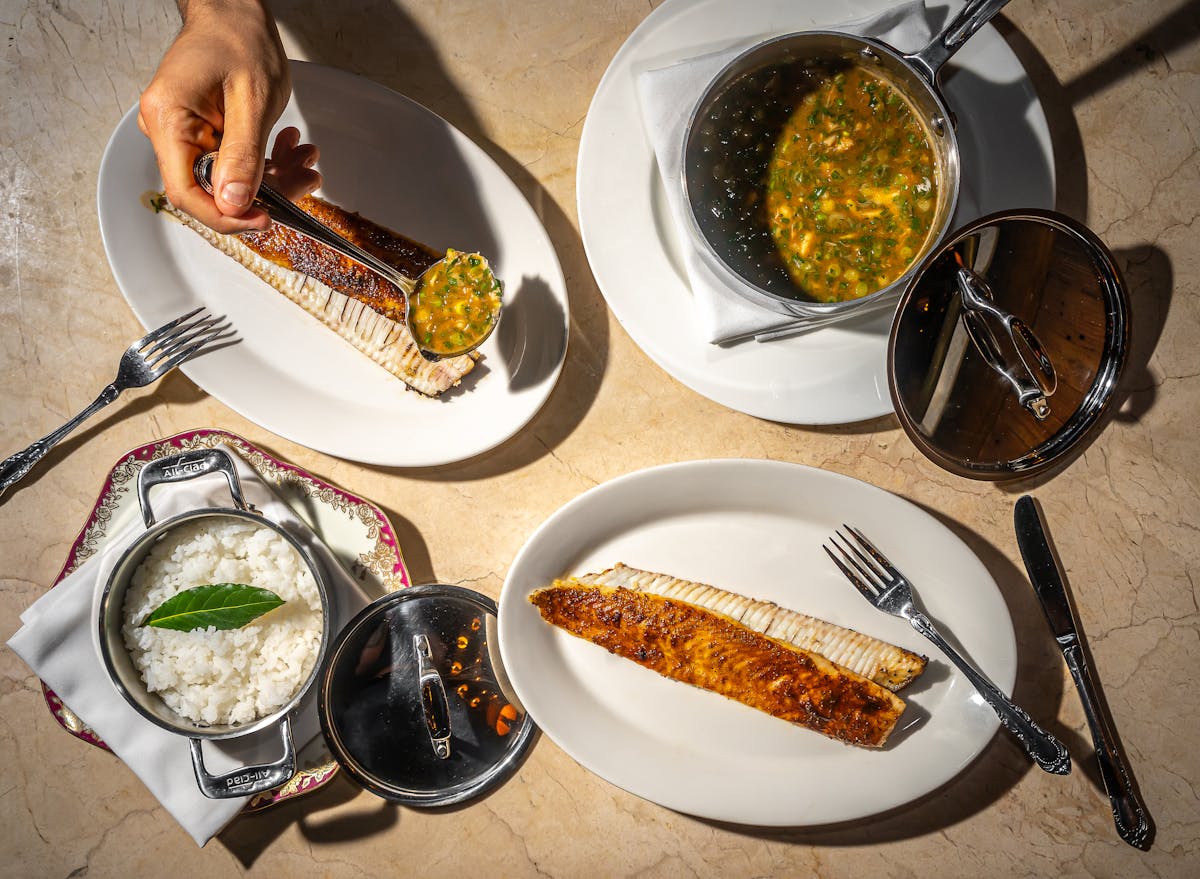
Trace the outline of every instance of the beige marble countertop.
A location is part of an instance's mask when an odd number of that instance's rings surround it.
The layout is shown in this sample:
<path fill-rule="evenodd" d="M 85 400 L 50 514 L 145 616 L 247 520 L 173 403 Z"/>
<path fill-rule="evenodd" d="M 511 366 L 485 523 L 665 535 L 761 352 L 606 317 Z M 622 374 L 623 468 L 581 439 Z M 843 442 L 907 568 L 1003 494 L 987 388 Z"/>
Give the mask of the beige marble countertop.
<path fill-rule="evenodd" d="M 971 546 L 998 582 L 1012 613 L 1019 643 L 1018 698 L 1069 745 L 1078 769 L 1065 779 L 1033 770 L 1008 735 L 998 734 L 971 768 L 929 798 L 874 820 L 834 827 L 773 830 L 716 825 L 677 814 L 623 792 L 581 768 L 545 736 L 506 786 L 468 807 L 438 815 L 392 806 L 340 779 L 316 794 L 238 821 L 200 850 L 118 760 L 63 733 L 45 707 L 37 679 L 9 649 L 0 649 L 0 876 L 367 876 L 428 874 L 478 876 L 1189 876 L 1200 861 L 1200 702 L 1192 662 L 1200 663 L 1200 430 L 1200 244 L 1195 207 L 1200 200 L 1200 5 L 1193 0 L 1016 0 L 997 25 L 1030 72 L 1051 124 L 1058 161 L 1058 208 L 1088 223 L 1115 253 L 1134 301 L 1134 352 L 1116 417 L 1082 455 L 1049 481 L 1005 487 L 957 479 L 920 457 L 893 419 L 816 430 L 766 422 L 727 410 L 690 391 L 653 364 L 614 320 L 589 270 L 579 236 L 574 188 L 577 149 L 590 98 L 611 57 L 656 2 L 373 0 L 350 4 L 281 0 L 276 5 L 290 55 L 352 70 L 403 92 L 447 118 L 496 159 L 540 213 L 564 267 L 571 307 L 570 350 L 561 381 L 539 416 L 500 449 L 463 464 L 424 471 L 369 468 L 314 452 L 262 430 L 176 374 L 109 409 L 68 440 L 0 504 L 0 640 L 17 631 L 19 614 L 52 583 L 111 463 L 129 448 L 193 427 L 223 427 L 379 504 L 392 516 L 415 579 L 460 582 L 497 596 L 510 562 L 534 526 L 578 493 L 618 475 L 666 461 L 738 456 L 795 461 L 853 475 L 925 506 Z M 179 23 L 169 0 L 0 2 L 0 381 L 0 451 L 13 452 L 82 408 L 107 381 L 120 351 L 142 331 L 108 270 L 97 222 L 94 181 L 107 137 L 143 88 Z M 1143 854 L 1118 841 L 1094 769 L 1082 710 L 1025 579 L 1011 529 L 1013 501 L 1033 489 L 1048 513 L 1115 718 L 1158 828 L 1153 849 Z M 457 511 L 512 507 L 516 514 L 490 518 L 487 533 L 463 536 Z M 481 26 L 484 40 L 449 39 Z"/>

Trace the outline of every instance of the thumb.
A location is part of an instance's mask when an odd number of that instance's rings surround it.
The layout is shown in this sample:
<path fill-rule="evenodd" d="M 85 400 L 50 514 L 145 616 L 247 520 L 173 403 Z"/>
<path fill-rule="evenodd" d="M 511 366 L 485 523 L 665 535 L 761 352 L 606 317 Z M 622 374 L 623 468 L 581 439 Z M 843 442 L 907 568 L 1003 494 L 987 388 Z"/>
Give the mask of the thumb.
<path fill-rule="evenodd" d="M 225 127 L 213 173 L 213 184 L 217 207 L 227 216 L 241 216 L 249 209 L 262 178 L 264 166 L 266 134 L 262 109 L 227 93 L 226 102 Z"/>

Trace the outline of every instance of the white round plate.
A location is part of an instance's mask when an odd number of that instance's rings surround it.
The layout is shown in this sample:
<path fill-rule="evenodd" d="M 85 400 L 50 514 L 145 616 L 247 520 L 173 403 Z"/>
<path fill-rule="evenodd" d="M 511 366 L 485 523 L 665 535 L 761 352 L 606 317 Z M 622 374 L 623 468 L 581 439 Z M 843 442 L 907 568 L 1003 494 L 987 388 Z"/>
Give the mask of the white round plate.
<path fill-rule="evenodd" d="M 504 667 L 522 704 L 542 730 L 583 766 L 627 791 L 672 809 L 709 819 L 755 825 L 794 826 L 853 820 L 907 803 L 950 780 L 979 754 L 998 727 L 998 719 L 961 675 L 904 621 L 873 609 L 833 566 L 820 547 L 843 522 L 858 526 L 913 582 L 921 604 L 1001 688 L 1010 692 L 1016 673 L 1016 648 L 1011 619 L 997 586 L 976 556 L 942 524 L 911 503 L 853 478 L 789 463 L 752 460 L 714 460 L 668 465 L 635 472 L 591 489 L 557 511 L 530 537 L 511 567 L 499 601 L 499 638 Z M 909 705 L 885 749 L 872 750 L 846 745 L 706 691 L 670 680 L 545 623 L 526 597 L 564 575 L 601 571 L 619 562 L 706 583 L 785 606 L 883 639 L 931 657 L 925 675 L 900 694 Z"/>
<path fill-rule="evenodd" d="M 516 186 L 482 150 L 440 117 L 393 91 L 356 75 L 309 63 L 293 62 L 293 97 L 275 129 L 296 124 L 304 138 L 320 146 L 325 198 L 435 248 L 456 247 L 484 252 L 505 284 L 506 305 L 500 327 L 481 349 L 482 359 L 461 386 L 434 400 L 412 391 L 281 295 L 183 226 L 142 206 L 142 194 L 162 188 L 150 144 L 137 128 L 135 107 L 115 129 L 102 161 L 98 186 L 99 219 L 107 255 L 120 288 L 139 320 L 149 329 L 199 305 L 229 317 L 242 341 L 184 365 L 184 372 L 200 387 L 257 424 L 295 442 L 344 458 L 387 466 L 430 466 L 465 459 L 494 447 L 521 429 L 546 401 L 560 372 L 567 344 L 568 301 L 559 261 L 540 220 Z"/>
<path fill-rule="evenodd" d="M 890 5 L 883 0 L 830 3 L 823 0 L 666 0 L 632 33 L 611 62 L 593 98 L 582 135 L 577 172 L 578 215 L 582 237 L 594 275 L 612 311 L 635 342 L 670 375 L 714 402 L 758 417 L 796 424 L 848 423 L 892 412 L 885 365 L 890 313 L 856 324 L 765 343 L 747 342 L 726 347 L 708 344 L 689 320 L 691 299 L 676 233 L 650 142 L 645 134 L 635 84 L 637 74 L 756 38 L 833 25 L 871 15 Z M 986 25 L 952 58 L 943 77 L 948 103 L 957 114 L 963 173 L 962 199 L 954 226 L 1003 208 L 1053 208 L 1055 187 L 1051 144 L 1044 113 L 1019 61 L 995 29 Z M 941 21 L 945 9 L 932 8 L 931 22 Z"/>

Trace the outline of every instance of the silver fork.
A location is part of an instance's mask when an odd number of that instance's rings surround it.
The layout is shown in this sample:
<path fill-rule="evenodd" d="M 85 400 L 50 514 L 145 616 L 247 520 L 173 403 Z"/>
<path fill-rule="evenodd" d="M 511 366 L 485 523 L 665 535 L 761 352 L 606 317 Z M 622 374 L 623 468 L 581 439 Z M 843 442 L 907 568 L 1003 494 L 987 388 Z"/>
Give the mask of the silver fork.
<path fill-rule="evenodd" d="M 1033 760 L 1046 772 L 1064 775 L 1071 772 L 1070 757 L 1065 747 L 1051 734 L 1043 729 L 1022 709 L 1005 696 L 985 674 L 974 666 L 949 644 L 915 602 L 910 583 L 858 529 L 843 525 L 850 538 L 837 531 L 830 541 L 842 557 L 840 559 L 827 545 L 822 547 L 842 572 L 873 606 L 882 611 L 905 619 L 919 632 L 930 640 L 955 664 L 995 711 L 1001 722 L 1018 740 Z"/>
<path fill-rule="evenodd" d="M 122 356 L 116 377 L 88 407 L 61 427 L 0 463 L 0 495 L 24 476 L 47 452 L 85 420 L 116 399 L 122 391 L 151 384 L 173 369 L 215 343 L 233 337 L 230 325 L 221 317 L 214 317 L 197 308 L 148 333 L 129 347 Z"/>

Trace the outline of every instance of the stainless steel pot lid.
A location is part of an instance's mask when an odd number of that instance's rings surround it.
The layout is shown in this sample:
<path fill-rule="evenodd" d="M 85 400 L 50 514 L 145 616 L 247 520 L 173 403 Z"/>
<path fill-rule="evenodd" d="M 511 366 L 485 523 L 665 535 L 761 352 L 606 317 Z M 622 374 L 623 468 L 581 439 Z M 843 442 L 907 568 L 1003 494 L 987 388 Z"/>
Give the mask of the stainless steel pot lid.
<path fill-rule="evenodd" d="M 1062 214 L 1025 209 L 987 216 L 952 234 L 924 260 L 899 302 L 889 343 L 888 372 L 891 395 L 901 424 L 917 447 L 946 470 L 971 478 L 997 480 L 1034 475 L 1057 463 L 1093 429 L 1112 400 L 1127 354 L 1129 339 L 1128 299 L 1120 274 L 1108 250 L 1090 230 Z"/>
<path fill-rule="evenodd" d="M 412 587 L 392 593 L 367 606 L 337 637 L 322 669 L 318 705 L 322 730 L 335 758 L 360 785 L 386 799 L 414 806 L 444 806 L 466 800 L 499 784 L 510 774 L 533 739 L 536 728 L 512 693 L 500 664 L 496 633 L 496 605 L 489 597 L 461 587 L 435 584 Z"/>

